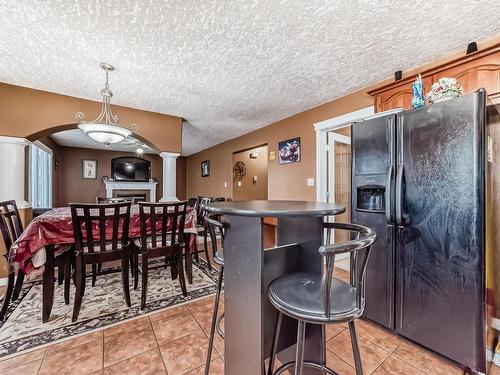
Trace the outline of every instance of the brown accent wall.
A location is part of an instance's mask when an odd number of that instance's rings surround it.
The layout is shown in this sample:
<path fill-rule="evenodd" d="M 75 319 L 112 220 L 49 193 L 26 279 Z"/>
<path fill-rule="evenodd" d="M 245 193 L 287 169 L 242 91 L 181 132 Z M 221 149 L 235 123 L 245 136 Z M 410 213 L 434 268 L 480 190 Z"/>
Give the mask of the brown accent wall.
<path fill-rule="evenodd" d="M 268 146 L 262 146 L 256 148 L 240 152 L 233 154 L 233 166 L 239 161 L 244 162 L 246 169 L 246 175 L 240 179 L 233 176 L 233 200 L 237 201 L 248 200 L 267 200 L 268 194 Z M 250 154 L 255 152 L 258 153 L 258 157 L 254 159 L 250 158 Z M 254 176 L 257 176 L 257 182 L 253 181 Z M 238 181 L 242 182 L 238 187 Z"/>
<path fill-rule="evenodd" d="M 101 102 L 92 101 L 23 87 L 0 83 L 0 135 L 20 137 L 36 140 L 55 132 L 75 128 L 75 114 L 79 111 L 84 113 L 86 118 L 93 119 L 100 113 Z M 137 123 L 138 128 L 136 133 L 136 137 L 153 147 L 157 151 L 181 152 L 182 118 L 178 117 L 113 105 L 113 110 L 120 118 L 120 123 L 125 126 Z"/>
<path fill-rule="evenodd" d="M 290 117 L 245 135 L 223 143 L 188 157 L 187 162 L 187 168 L 186 189 L 188 198 L 202 195 L 232 197 L 233 186 L 232 169 L 232 154 L 236 151 L 253 147 L 260 144 L 268 144 L 268 152 L 274 151 L 277 157 L 278 142 L 284 140 L 296 137 L 301 137 L 302 160 L 296 163 L 283 165 L 278 165 L 277 158 L 268 162 L 268 199 L 286 199 L 315 201 L 316 188 L 307 186 L 307 178 L 315 178 L 316 172 L 315 154 L 316 150 L 315 133 L 312 124 L 372 105 L 374 100 L 362 90 Z M 200 163 L 206 159 L 210 160 L 211 172 L 210 177 L 201 178 Z M 227 188 L 224 187 L 224 181 L 228 184 Z"/>
<path fill-rule="evenodd" d="M 177 158 L 176 167 L 176 188 L 177 198 L 181 200 L 185 200 L 186 198 L 186 158 L 184 157 L 179 157 Z"/>
<path fill-rule="evenodd" d="M 102 179 L 105 176 L 111 177 L 111 159 L 123 156 L 137 156 L 133 153 L 69 147 L 60 146 L 61 154 L 58 183 L 58 195 L 57 206 L 64 206 L 70 203 L 76 202 L 83 203 L 94 203 L 98 196 L 102 197 L 106 196 L 105 185 Z M 157 188 L 157 197 L 161 199 L 162 185 L 162 160 L 160 156 L 146 154 L 141 157 L 151 162 L 151 176 L 157 179 L 158 183 Z M 97 160 L 97 180 L 82 179 L 82 160 L 89 159 Z"/>

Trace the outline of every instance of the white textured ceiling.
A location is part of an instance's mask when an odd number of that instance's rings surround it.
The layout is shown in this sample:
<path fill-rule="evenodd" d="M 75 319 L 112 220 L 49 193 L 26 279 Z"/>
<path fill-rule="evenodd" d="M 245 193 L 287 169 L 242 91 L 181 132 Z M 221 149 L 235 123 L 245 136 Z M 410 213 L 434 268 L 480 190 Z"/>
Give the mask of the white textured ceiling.
<path fill-rule="evenodd" d="M 103 75 L 98 66 L 100 62 L 109 62 L 118 68 L 111 76 L 111 87 L 115 94 L 112 103 L 180 116 L 186 119 L 183 135 L 183 153 L 187 155 L 325 102 L 392 75 L 395 70 L 419 66 L 445 54 L 465 49 L 468 42 L 500 35 L 500 0 L 416 0 L 410 1 L 374 0 L 247 0 L 243 1 L 221 0 L 206 1 L 194 0 L 165 1 L 161 0 L 25 0 L 2 0 L 0 4 L 0 81 L 99 101 Z"/>
<path fill-rule="evenodd" d="M 73 129 L 55 133 L 50 136 L 58 145 L 70 147 L 88 148 L 93 149 L 128 152 L 135 152 L 140 145 L 142 147 L 145 153 L 152 153 L 153 151 L 150 147 L 131 137 L 126 138 L 124 141 L 107 146 L 92 139 L 79 129 Z"/>

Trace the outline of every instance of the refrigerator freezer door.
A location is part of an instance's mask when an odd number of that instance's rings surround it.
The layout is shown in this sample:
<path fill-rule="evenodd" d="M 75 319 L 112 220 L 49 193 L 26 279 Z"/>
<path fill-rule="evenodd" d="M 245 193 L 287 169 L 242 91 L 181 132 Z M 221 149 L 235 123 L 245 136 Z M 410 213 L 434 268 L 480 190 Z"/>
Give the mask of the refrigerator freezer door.
<path fill-rule="evenodd" d="M 394 267 L 393 263 L 394 229 L 392 222 L 394 204 L 393 199 L 395 169 L 393 168 L 395 143 L 394 138 L 394 126 L 396 117 L 393 115 L 376 118 L 353 125 L 352 132 L 353 162 L 352 185 L 352 222 L 360 224 L 373 228 L 377 234 L 377 239 L 372 248 L 366 271 L 366 301 L 365 316 L 371 320 L 392 329 L 394 318 Z"/>
<path fill-rule="evenodd" d="M 443 102 L 401 114 L 402 133 L 398 140 L 398 158 L 403 164 L 401 209 L 402 225 L 397 227 L 398 239 L 396 249 L 397 284 L 396 289 L 396 329 L 398 333 L 467 367 L 481 372 L 485 371 L 484 330 L 484 251 L 484 164 L 485 94 L 481 91 L 455 100 Z"/>

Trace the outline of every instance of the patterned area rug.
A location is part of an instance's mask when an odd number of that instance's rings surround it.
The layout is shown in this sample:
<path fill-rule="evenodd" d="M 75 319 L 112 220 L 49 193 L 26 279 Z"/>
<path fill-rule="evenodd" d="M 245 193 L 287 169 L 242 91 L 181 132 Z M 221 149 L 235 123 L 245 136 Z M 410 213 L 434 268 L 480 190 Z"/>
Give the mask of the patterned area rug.
<path fill-rule="evenodd" d="M 42 305 L 42 286 L 41 282 L 27 284 L 23 288 L 20 298 L 12 303 L 7 314 L 7 319 L 0 328 L 0 357 L 24 350 L 51 343 L 72 336 L 84 333 L 142 315 L 187 302 L 215 293 L 218 271 L 214 269 L 210 271 L 205 261 L 201 260 L 193 263 L 193 284 L 187 283 L 188 295 L 184 298 L 178 280 L 172 280 L 170 274 L 170 267 L 153 269 L 149 272 L 147 304 L 145 309 L 140 309 L 141 286 L 134 290 L 131 280 L 131 308 L 127 307 L 123 297 L 121 279 L 121 273 L 106 274 L 98 276 L 95 287 L 91 287 L 91 279 L 87 278 L 86 288 L 78 321 L 72 324 L 71 319 L 73 306 L 74 286 L 71 286 L 70 299 L 70 305 L 64 305 L 63 286 L 56 285 L 54 295 L 54 304 L 49 322 L 43 324 L 41 319 Z"/>

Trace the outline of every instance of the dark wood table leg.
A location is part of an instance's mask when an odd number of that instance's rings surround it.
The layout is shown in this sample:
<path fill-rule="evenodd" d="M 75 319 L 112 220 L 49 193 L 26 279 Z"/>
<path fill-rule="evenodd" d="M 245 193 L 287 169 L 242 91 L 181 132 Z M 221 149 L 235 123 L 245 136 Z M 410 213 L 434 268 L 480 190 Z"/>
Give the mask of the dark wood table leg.
<path fill-rule="evenodd" d="M 193 272 L 192 268 L 193 256 L 193 252 L 191 251 L 190 244 L 191 237 L 192 235 L 188 233 L 186 234 L 185 232 L 184 236 L 185 246 L 184 245 L 185 266 L 186 276 L 189 284 L 193 284 Z"/>
<path fill-rule="evenodd" d="M 46 253 L 46 257 L 45 270 L 43 276 L 43 295 L 42 322 L 44 323 L 49 320 L 53 304 L 54 296 L 54 265 L 55 261 L 54 256 L 54 245 L 47 245 L 45 248 Z"/>

